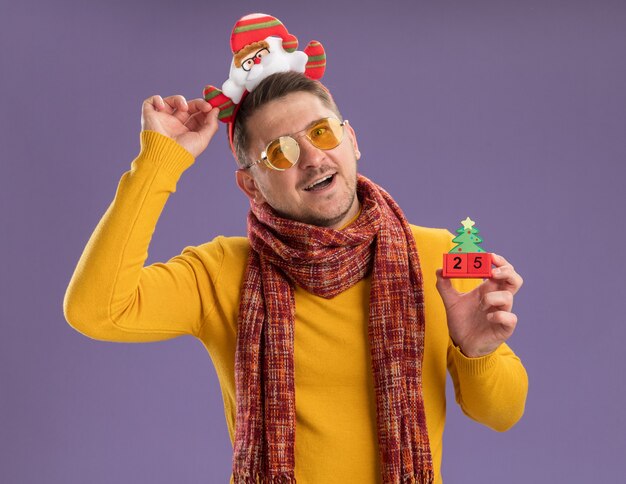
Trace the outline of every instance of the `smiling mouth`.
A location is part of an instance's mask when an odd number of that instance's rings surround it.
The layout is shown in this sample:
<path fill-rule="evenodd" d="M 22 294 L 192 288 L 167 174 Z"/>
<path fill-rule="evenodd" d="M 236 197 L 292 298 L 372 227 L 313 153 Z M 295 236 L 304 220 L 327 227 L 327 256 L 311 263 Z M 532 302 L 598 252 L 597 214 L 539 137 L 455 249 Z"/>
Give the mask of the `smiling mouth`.
<path fill-rule="evenodd" d="M 322 178 L 304 188 L 305 191 L 316 191 L 321 190 L 325 188 L 331 184 L 334 179 L 335 173 L 333 173 Z"/>

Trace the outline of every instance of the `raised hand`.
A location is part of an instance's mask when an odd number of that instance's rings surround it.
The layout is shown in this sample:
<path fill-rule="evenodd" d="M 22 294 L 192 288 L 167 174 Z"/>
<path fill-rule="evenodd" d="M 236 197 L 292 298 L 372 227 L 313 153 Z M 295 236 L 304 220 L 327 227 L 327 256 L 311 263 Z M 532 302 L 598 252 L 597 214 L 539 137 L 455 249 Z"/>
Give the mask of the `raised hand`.
<path fill-rule="evenodd" d="M 512 335 L 517 323 L 517 317 L 512 311 L 514 296 L 523 284 L 521 276 L 515 272 L 514 267 L 502 256 L 492 254 L 493 262 L 496 267 L 492 270 L 493 277 L 484 281 L 480 286 L 467 293 L 459 293 L 452 285 L 450 279 L 443 278 L 441 269 L 437 270 L 437 288 L 442 298 L 446 311 L 450 336 L 454 343 L 459 346 L 462 352 L 469 357 L 480 357 L 492 352 Z"/>
<path fill-rule="evenodd" d="M 157 94 L 144 100 L 142 107 L 141 125 L 143 130 L 150 130 L 158 132 L 173 139 L 194 156 L 194 158 L 204 151 L 218 128 L 217 116 L 220 110 L 213 107 L 203 99 L 199 98 L 187 102 L 183 95 L 175 95 L 163 98 Z"/>

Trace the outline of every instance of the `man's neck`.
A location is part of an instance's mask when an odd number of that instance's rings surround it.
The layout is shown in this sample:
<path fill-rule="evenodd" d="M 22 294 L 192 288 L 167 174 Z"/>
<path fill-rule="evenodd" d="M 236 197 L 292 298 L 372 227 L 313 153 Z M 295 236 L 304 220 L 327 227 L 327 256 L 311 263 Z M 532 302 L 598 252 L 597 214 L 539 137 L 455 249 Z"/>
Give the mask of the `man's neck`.
<path fill-rule="evenodd" d="M 352 218 L 348 221 L 342 226 L 337 229 L 338 230 L 342 230 L 346 228 L 350 225 L 355 221 L 357 220 L 360 215 L 362 211 L 362 206 L 360 202 L 359 201 L 358 210 L 354 217 Z"/>

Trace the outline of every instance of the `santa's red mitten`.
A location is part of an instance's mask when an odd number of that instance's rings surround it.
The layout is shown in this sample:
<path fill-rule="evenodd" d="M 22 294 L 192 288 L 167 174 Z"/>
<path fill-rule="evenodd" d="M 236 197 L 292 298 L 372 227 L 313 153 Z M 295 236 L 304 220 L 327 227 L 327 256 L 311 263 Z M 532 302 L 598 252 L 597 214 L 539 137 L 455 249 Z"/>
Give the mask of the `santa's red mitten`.
<path fill-rule="evenodd" d="M 309 57 L 305 67 L 305 75 L 310 78 L 317 80 L 323 77 L 326 65 L 326 56 L 324 46 L 319 42 L 314 40 L 309 42 L 303 52 Z"/>
<path fill-rule="evenodd" d="M 214 86 L 210 85 L 206 85 L 203 91 L 203 98 L 212 106 L 220 109 L 218 119 L 223 122 L 228 123 L 232 122 L 235 105 L 230 98 L 224 95 L 222 91 Z"/>

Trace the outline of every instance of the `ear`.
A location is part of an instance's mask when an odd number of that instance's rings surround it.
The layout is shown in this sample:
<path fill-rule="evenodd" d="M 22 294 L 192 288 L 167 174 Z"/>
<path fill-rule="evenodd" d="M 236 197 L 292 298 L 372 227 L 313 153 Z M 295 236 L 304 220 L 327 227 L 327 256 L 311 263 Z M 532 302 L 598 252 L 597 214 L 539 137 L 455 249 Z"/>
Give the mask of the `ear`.
<path fill-rule="evenodd" d="M 359 160 L 361 156 L 361 154 L 358 148 L 358 144 L 355 131 L 354 130 L 347 120 L 345 120 L 345 126 L 348 132 L 350 138 L 352 142 L 354 151 L 355 153 L 356 159 Z"/>
<path fill-rule="evenodd" d="M 258 204 L 262 204 L 266 201 L 263 195 L 259 189 L 255 180 L 251 174 L 246 170 L 240 169 L 235 172 L 236 178 L 236 182 L 238 186 L 250 200 Z"/>

